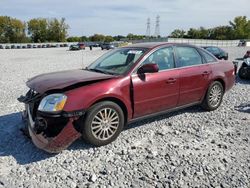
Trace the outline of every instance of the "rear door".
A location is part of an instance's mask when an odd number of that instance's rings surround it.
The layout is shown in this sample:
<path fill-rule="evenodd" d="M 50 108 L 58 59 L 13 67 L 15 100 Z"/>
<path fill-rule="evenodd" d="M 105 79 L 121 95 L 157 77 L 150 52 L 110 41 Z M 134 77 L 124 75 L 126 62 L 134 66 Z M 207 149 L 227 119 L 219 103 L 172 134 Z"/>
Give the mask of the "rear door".
<path fill-rule="evenodd" d="M 175 63 L 173 49 L 172 47 L 165 47 L 157 50 L 148 57 L 142 64 L 153 63 L 157 64 L 159 67 L 159 72 L 155 73 L 148 73 L 141 75 L 134 73 L 131 77 L 132 82 L 133 86 L 134 112 L 134 118 L 154 113 L 162 111 L 171 108 L 176 107 L 178 101 L 179 93 L 179 71 L 175 67 Z"/>
<path fill-rule="evenodd" d="M 206 89 L 209 83 L 209 79 L 211 74 L 211 69 L 209 65 L 210 64 L 206 64 L 203 58 L 195 47 L 187 46 L 177 46 L 175 47 L 178 65 L 180 72 L 180 95 L 178 103 L 178 106 L 181 106 L 194 103 L 200 101 L 204 95 L 206 91 Z"/>

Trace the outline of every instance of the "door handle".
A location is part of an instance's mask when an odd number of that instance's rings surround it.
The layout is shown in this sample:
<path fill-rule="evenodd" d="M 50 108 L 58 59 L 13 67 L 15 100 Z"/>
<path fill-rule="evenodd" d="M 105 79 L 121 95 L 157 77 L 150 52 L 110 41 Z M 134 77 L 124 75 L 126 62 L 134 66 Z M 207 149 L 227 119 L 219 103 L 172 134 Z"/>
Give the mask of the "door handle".
<path fill-rule="evenodd" d="M 172 84 L 176 82 L 176 79 L 174 78 L 170 78 L 165 82 L 168 84 Z"/>

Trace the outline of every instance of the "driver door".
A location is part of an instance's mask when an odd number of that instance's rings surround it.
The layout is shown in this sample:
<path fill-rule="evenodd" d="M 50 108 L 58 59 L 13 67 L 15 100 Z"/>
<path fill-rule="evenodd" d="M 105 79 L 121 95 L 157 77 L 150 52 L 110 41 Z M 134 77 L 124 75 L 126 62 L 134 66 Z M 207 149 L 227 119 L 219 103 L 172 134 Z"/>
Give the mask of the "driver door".
<path fill-rule="evenodd" d="M 152 53 L 142 64 L 153 63 L 157 64 L 159 67 L 159 72 L 153 73 L 138 74 L 136 73 L 131 76 L 133 86 L 134 112 L 134 118 L 139 117 L 150 114 L 155 113 L 176 107 L 178 101 L 179 95 L 179 70 L 175 68 L 175 63 L 173 49 L 170 47 L 166 47 L 158 50 Z"/>

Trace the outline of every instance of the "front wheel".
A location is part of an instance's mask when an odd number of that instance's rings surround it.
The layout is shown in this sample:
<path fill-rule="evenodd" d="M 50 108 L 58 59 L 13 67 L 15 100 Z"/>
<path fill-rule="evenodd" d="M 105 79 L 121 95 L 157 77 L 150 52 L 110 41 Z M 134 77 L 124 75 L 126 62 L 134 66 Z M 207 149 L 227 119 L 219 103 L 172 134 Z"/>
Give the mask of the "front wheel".
<path fill-rule="evenodd" d="M 222 101 L 224 93 L 224 89 L 222 85 L 219 81 L 214 81 L 209 87 L 207 91 L 206 95 L 201 105 L 203 109 L 210 111 L 217 109 L 220 105 Z"/>
<path fill-rule="evenodd" d="M 247 67 L 245 66 L 241 66 L 240 70 L 239 68 L 239 73 L 238 74 L 241 79 L 246 79 L 247 77 L 247 73 L 248 75 L 247 71 Z"/>
<path fill-rule="evenodd" d="M 105 101 L 96 104 L 91 107 L 86 114 L 82 128 L 83 139 L 89 143 L 96 146 L 100 146 L 108 144 L 115 140 L 123 129 L 124 125 L 124 115 L 123 111 L 120 107 L 120 106 L 113 102 L 109 101 Z"/>

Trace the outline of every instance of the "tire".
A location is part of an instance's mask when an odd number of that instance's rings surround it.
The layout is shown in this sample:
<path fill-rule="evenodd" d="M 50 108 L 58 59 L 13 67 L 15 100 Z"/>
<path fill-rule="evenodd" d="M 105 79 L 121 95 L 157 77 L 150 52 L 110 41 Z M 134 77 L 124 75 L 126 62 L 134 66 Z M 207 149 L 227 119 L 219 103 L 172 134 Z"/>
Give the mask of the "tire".
<path fill-rule="evenodd" d="M 103 101 L 105 102 L 100 102 L 92 106 L 87 112 L 83 121 L 82 127 L 81 127 L 83 138 L 85 141 L 95 146 L 101 146 L 106 145 L 110 143 L 115 140 L 123 129 L 124 125 L 124 115 L 123 111 L 120 106 L 113 102 L 109 101 Z M 105 116 L 107 117 L 109 118 L 105 118 Z"/>
<path fill-rule="evenodd" d="M 104 48 L 101 48 L 101 50 L 104 50 Z"/>
<path fill-rule="evenodd" d="M 224 93 L 224 89 L 222 85 L 219 81 L 214 81 L 209 87 L 201 105 L 203 109 L 207 110 L 208 111 L 212 111 L 218 108 L 221 104 L 223 97 Z M 214 98 L 217 97 L 216 99 Z"/>
<path fill-rule="evenodd" d="M 245 67 L 247 66 L 241 66 L 240 70 L 239 68 L 239 73 L 238 74 L 241 79 L 246 79 L 247 77 L 247 72 Z"/>

